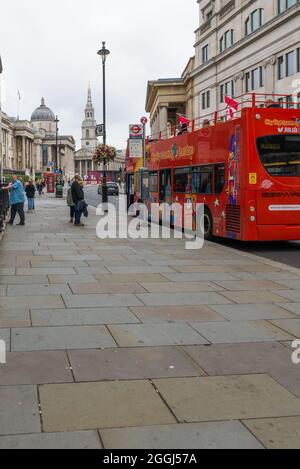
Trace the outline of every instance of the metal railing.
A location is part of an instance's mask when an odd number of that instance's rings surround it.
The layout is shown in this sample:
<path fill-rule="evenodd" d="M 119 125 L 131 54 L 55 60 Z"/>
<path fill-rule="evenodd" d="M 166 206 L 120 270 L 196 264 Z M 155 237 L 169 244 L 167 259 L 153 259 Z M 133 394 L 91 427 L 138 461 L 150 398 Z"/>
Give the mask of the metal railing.
<path fill-rule="evenodd" d="M 0 186 L 0 234 L 4 229 L 4 225 L 6 217 L 8 213 L 10 204 L 9 203 L 9 191 L 1 188 L 1 183 Z"/>
<path fill-rule="evenodd" d="M 224 106 L 222 109 L 191 119 L 189 125 L 182 129 L 182 126 L 177 124 L 159 132 L 151 134 L 147 139 L 148 143 L 156 142 L 172 138 L 182 134 L 192 132 L 226 122 L 228 120 L 240 119 L 242 110 L 246 108 L 268 108 L 268 102 L 271 101 L 282 108 L 293 110 L 300 110 L 300 95 L 293 96 L 293 101 L 290 100 L 291 95 L 280 94 L 247 93 L 232 99 L 238 103 L 238 110 L 232 110 L 232 114 L 228 117 L 229 106 Z"/>

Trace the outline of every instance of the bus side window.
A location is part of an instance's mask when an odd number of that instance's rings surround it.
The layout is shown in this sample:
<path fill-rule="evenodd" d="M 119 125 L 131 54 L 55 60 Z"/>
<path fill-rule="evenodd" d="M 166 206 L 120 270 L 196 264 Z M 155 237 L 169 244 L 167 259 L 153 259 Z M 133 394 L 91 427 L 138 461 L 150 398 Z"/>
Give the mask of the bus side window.
<path fill-rule="evenodd" d="M 212 194 L 213 171 L 213 167 L 211 166 L 201 166 L 199 167 L 195 167 L 193 170 L 193 193 L 210 195 Z"/>
<path fill-rule="evenodd" d="M 215 194 L 221 194 L 223 191 L 225 184 L 225 164 L 217 164 L 215 165 L 214 178 L 214 182 Z"/>

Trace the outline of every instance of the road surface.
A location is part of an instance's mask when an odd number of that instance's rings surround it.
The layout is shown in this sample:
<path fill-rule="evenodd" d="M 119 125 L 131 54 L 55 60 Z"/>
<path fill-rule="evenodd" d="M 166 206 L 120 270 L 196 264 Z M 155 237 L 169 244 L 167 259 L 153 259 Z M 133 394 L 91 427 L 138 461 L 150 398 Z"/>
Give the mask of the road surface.
<path fill-rule="evenodd" d="M 218 243 L 229 246 L 237 250 L 257 255 L 268 259 L 286 264 L 295 267 L 300 268 L 300 242 L 278 242 L 270 243 L 272 242 L 256 243 L 245 243 L 229 240 L 222 240 Z M 97 207 L 101 202 L 101 196 L 97 195 L 97 186 L 90 186 L 85 189 L 87 204 Z M 110 197 L 108 200 L 116 205 L 118 202 L 118 197 Z"/>

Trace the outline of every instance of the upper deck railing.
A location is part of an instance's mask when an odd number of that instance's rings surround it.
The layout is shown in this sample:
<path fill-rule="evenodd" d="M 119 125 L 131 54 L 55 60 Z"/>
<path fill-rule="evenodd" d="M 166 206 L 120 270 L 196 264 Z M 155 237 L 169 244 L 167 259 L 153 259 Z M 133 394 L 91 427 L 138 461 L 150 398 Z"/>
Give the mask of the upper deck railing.
<path fill-rule="evenodd" d="M 188 133 L 220 124 L 240 118 L 242 110 L 246 108 L 263 108 L 292 109 L 296 109 L 300 110 L 300 93 L 295 95 L 279 94 L 248 93 L 231 99 L 233 99 L 238 105 L 237 110 L 227 106 L 219 110 L 190 120 L 190 125 L 183 126 L 181 124 L 171 127 L 171 126 L 164 130 L 150 135 L 147 140 L 149 143 L 172 138 Z"/>

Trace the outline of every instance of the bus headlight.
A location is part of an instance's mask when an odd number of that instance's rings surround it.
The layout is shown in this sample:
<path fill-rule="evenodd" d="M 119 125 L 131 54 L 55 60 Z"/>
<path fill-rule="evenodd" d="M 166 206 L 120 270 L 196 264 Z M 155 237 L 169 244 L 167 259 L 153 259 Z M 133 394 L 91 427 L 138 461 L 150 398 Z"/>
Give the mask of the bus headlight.
<path fill-rule="evenodd" d="M 255 222 L 256 221 L 256 217 L 255 216 L 251 216 L 250 219 L 251 222 Z"/>

